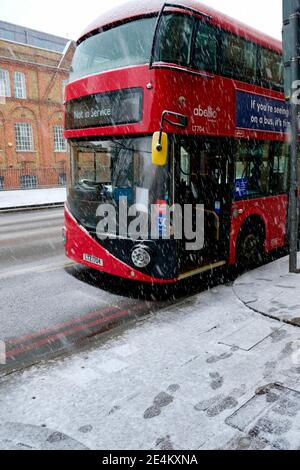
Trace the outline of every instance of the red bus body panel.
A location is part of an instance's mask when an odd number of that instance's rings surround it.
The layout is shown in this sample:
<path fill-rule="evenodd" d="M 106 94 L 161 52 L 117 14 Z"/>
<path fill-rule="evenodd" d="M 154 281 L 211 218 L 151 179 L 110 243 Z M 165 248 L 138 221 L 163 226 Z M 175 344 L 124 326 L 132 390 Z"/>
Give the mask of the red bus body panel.
<path fill-rule="evenodd" d="M 116 258 L 93 239 L 83 227 L 75 220 L 66 207 L 65 208 L 65 233 L 66 237 L 65 252 L 68 257 L 77 263 L 95 269 L 108 274 L 141 282 L 160 284 L 167 284 L 174 283 L 178 280 L 168 280 L 156 279 L 146 275 L 132 268 Z M 101 268 L 92 263 L 84 260 L 84 254 L 88 254 L 103 260 L 103 265 Z"/>
<path fill-rule="evenodd" d="M 233 203 L 232 213 L 239 212 L 237 218 L 232 215 L 231 222 L 230 251 L 228 263 L 231 264 L 235 264 L 237 260 L 236 257 L 236 247 L 238 234 L 245 220 L 249 217 L 254 215 L 260 217 L 264 224 L 266 237 L 265 242 L 265 251 L 269 252 L 275 249 L 282 247 L 286 244 L 286 229 L 287 219 L 288 197 L 287 195 L 276 196 L 256 199 L 253 200 L 237 201 Z"/>
<path fill-rule="evenodd" d="M 236 127 L 236 91 L 243 91 L 279 100 L 284 102 L 283 94 L 234 80 L 213 75 L 193 74 L 183 68 L 172 69 L 168 68 L 156 68 L 149 71 L 149 66 L 145 65 L 107 72 L 81 79 L 69 84 L 66 89 L 66 101 L 76 99 L 93 94 L 131 88 L 142 88 L 144 92 L 143 117 L 140 123 L 127 125 L 109 126 L 87 129 L 65 130 L 65 138 L 74 138 L 98 136 L 112 136 L 136 134 L 151 134 L 159 130 L 162 113 L 166 109 L 175 112 L 185 114 L 189 117 L 189 126 L 180 132 L 184 134 L 203 135 L 274 140 L 283 140 L 284 135 L 280 133 L 238 129 Z M 173 126 L 165 125 L 166 132 L 174 132 Z M 151 84 L 152 88 L 148 89 L 147 84 Z"/>

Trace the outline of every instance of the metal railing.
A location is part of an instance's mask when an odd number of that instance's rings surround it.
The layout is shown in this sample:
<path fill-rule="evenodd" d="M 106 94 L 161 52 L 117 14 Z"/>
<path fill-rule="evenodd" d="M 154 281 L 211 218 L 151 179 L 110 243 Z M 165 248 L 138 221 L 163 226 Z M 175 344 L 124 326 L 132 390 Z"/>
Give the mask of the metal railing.
<path fill-rule="evenodd" d="M 40 168 L 35 170 L 17 169 L 10 169 L 0 170 L 0 191 L 7 190 L 30 189 L 36 189 L 58 187 L 66 187 L 66 174 L 64 169 L 48 168 Z"/>

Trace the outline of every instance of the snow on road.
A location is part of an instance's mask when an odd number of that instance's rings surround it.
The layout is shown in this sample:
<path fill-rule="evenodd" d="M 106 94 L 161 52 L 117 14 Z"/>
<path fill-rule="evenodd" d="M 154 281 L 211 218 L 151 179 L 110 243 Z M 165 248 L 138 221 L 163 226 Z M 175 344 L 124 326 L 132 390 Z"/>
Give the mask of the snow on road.
<path fill-rule="evenodd" d="M 0 191 L 0 209 L 7 209 L 17 207 L 23 207 L 39 205 L 53 204 L 60 203 L 64 203 L 66 199 L 66 188 L 49 188 L 47 189 L 21 190 L 11 191 Z"/>
<path fill-rule="evenodd" d="M 50 434 L 68 436 L 70 445 L 99 449 L 227 449 L 280 449 L 300 447 L 300 359 L 296 353 L 300 338 L 300 329 L 259 315 L 249 309 L 235 297 L 232 287 L 216 288 L 148 317 L 131 329 L 96 344 L 90 349 L 63 360 L 58 360 L 3 378 L 0 390 L 0 448 L 8 447 L 5 438 L 9 435 L 10 445 L 18 446 L 18 441 L 36 448 L 50 448 L 46 436 Z M 32 439 L 32 428 L 50 429 L 48 434 L 36 440 Z"/>

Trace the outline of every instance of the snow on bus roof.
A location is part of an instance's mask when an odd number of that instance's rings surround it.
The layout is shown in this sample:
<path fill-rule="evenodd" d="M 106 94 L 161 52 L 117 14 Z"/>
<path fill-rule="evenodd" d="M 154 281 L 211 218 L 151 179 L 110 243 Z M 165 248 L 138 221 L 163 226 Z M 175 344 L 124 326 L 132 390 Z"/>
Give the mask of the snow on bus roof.
<path fill-rule="evenodd" d="M 212 17 L 214 22 L 219 26 L 236 34 L 270 49 L 282 52 L 282 46 L 281 42 L 273 38 L 222 13 L 204 5 L 196 0 L 172 0 L 168 3 L 190 7 L 206 14 Z M 84 39 L 84 37 L 97 31 L 104 27 L 138 17 L 159 12 L 165 2 L 161 0 L 144 0 L 143 2 L 136 0 L 131 0 L 126 3 L 112 9 L 103 14 L 87 27 L 79 38 L 78 42 Z"/>

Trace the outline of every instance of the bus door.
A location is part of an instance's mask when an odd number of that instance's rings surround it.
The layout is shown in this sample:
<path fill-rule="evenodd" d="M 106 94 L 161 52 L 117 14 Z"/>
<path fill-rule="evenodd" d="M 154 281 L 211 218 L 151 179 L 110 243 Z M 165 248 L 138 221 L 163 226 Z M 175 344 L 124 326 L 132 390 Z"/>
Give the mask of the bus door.
<path fill-rule="evenodd" d="M 196 214 L 202 210 L 203 221 L 202 226 L 203 232 L 203 244 L 199 250 L 197 242 L 193 250 L 187 249 L 189 241 L 185 235 L 182 241 L 178 243 L 178 249 L 180 269 L 180 275 L 194 271 L 204 271 L 225 263 L 228 255 L 230 226 L 231 200 L 230 170 L 231 170 L 225 144 L 220 145 L 214 141 L 209 142 L 202 139 L 187 139 L 181 141 L 177 155 L 177 170 L 176 201 L 182 206 L 184 214 L 184 205 L 193 205 L 193 232 L 197 234 L 201 230 Z"/>

